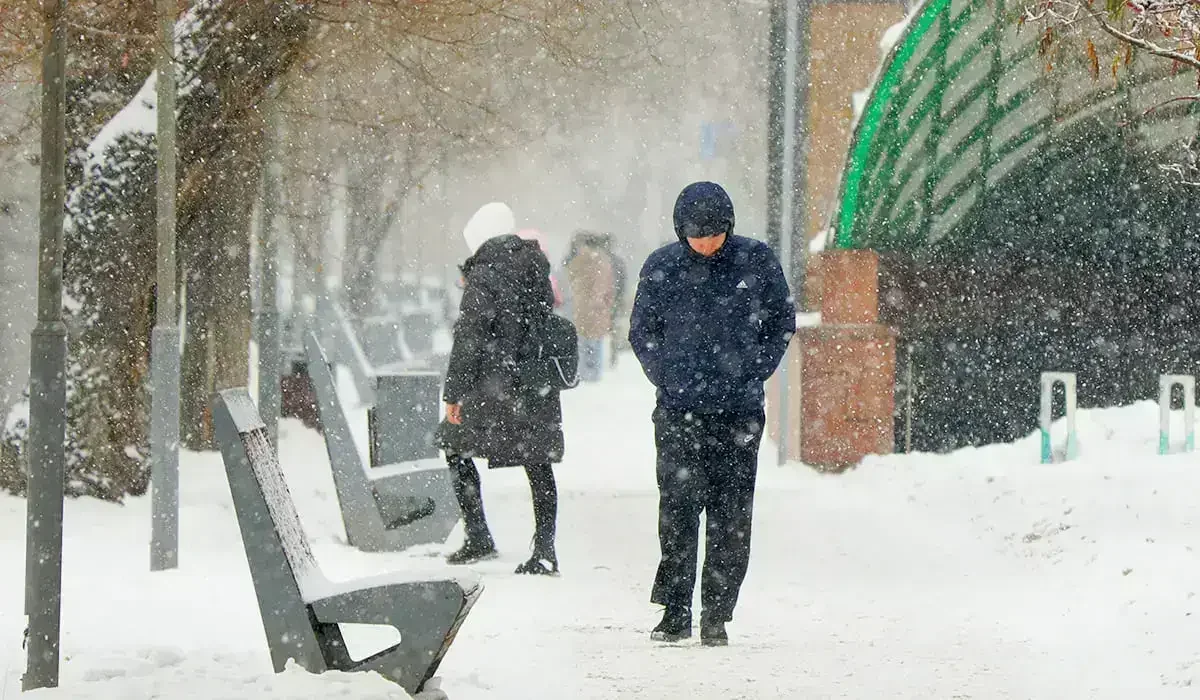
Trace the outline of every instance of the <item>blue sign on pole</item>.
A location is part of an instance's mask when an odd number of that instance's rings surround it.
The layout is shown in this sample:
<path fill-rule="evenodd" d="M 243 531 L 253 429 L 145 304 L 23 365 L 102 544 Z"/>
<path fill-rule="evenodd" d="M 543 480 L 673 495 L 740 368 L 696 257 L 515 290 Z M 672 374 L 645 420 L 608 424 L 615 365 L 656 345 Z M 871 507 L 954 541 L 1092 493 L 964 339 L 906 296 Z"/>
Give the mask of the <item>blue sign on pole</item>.
<path fill-rule="evenodd" d="M 731 121 L 712 122 L 706 121 L 701 124 L 700 133 L 699 153 L 701 160 L 712 160 L 725 154 L 735 133 L 735 128 Z"/>
<path fill-rule="evenodd" d="M 711 122 L 705 122 L 701 124 L 700 135 L 700 151 L 699 153 L 701 160 L 710 160 L 715 158 L 716 147 L 715 140 L 715 131 Z"/>

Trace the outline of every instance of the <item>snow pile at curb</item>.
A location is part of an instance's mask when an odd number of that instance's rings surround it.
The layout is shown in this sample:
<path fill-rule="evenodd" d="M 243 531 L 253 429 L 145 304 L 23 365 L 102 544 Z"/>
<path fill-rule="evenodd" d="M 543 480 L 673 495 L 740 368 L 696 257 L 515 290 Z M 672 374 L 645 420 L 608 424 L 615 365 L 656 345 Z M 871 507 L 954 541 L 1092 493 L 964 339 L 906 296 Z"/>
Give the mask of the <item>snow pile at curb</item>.
<path fill-rule="evenodd" d="M 305 700 L 344 697 L 359 700 L 409 700 L 410 696 L 397 686 L 379 676 L 336 672 L 315 675 L 293 666 L 281 674 L 264 674 L 254 659 L 231 655 L 199 655 L 171 649 L 153 649 L 132 658 L 108 659 L 94 658 L 82 673 L 83 683 L 69 682 L 60 687 L 21 695 L 35 700 L 93 700 L 169 698 L 202 698 L 206 700 Z M 437 695 L 422 693 L 414 700 L 434 700 Z"/>

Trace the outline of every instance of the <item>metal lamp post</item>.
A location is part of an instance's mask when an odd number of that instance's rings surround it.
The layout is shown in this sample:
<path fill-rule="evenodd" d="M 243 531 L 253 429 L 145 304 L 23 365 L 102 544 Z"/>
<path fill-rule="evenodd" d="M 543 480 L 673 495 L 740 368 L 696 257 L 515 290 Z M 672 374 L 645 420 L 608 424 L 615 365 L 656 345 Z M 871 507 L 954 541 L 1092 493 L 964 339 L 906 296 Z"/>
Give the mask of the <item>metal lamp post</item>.
<path fill-rule="evenodd" d="M 265 422 L 272 447 L 278 450 L 278 427 L 281 410 L 281 395 L 280 376 L 282 360 L 281 351 L 280 315 L 278 309 L 278 241 L 277 218 L 281 188 L 281 179 L 277 161 L 279 136 L 278 89 L 273 89 L 268 99 L 264 131 L 264 156 L 261 213 L 259 225 L 259 249 L 261 265 L 259 309 L 257 322 L 259 362 L 258 375 L 258 396 L 260 412 Z"/>
<path fill-rule="evenodd" d="M 809 37 L 813 0 L 772 0 L 770 10 L 768 117 L 768 241 L 776 250 L 789 284 L 802 309 L 804 304 L 808 231 L 807 202 L 807 174 L 810 65 Z M 790 362 L 786 357 L 780 369 L 778 462 L 782 465 L 788 461 L 790 410 Z"/>
<path fill-rule="evenodd" d="M 67 330 L 63 320 L 63 234 L 65 199 L 65 136 L 66 0 L 44 0 L 41 125 L 40 226 L 38 276 L 37 324 L 31 336 L 29 451 L 27 494 L 27 538 L 26 557 L 27 669 L 22 681 L 24 691 L 58 686 L 59 677 L 62 575 L 62 548 L 65 467 Z"/>
<path fill-rule="evenodd" d="M 174 61 L 175 0 L 157 0 L 158 26 L 157 97 L 157 203 L 156 210 L 157 252 L 156 323 L 152 333 L 151 379 L 152 397 L 150 434 L 152 466 L 151 570 L 156 571 L 178 568 L 179 518 L 179 454 L 180 336 L 177 317 L 176 256 L 176 85 Z"/>

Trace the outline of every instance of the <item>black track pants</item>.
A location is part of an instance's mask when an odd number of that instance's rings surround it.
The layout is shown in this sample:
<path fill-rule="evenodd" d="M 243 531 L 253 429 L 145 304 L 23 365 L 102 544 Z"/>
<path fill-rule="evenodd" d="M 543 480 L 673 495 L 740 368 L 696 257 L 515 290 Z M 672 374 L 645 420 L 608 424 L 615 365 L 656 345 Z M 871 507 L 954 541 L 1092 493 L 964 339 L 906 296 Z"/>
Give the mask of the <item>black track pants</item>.
<path fill-rule="evenodd" d="M 749 416 L 691 414 L 657 409 L 654 414 L 657 454 L 657 476 L 660 493 L 659 526 L 661 557 L 650 600 L 658 604 L 691 608 L 696 577 L 700 513 L 706 516 L 706 543 L 701 588 L 703 616 L 718 623 L 731 620 L 749 561 L 753 504 L 758 454 L 765 419 L 762 412 Z"/>

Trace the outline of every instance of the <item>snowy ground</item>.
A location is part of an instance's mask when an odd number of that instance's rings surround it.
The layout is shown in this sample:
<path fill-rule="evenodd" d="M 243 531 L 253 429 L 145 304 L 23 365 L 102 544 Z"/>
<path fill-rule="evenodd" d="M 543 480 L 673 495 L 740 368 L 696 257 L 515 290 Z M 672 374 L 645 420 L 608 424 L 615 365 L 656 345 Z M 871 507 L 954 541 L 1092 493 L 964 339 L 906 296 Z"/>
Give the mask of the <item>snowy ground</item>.
<path fill-rule="evenodd" d="M 621 699 L 706 698 L 1110 698 L 1187 697 L 1200 682 L 1199 588 L 1194 501 L 1200 490 L 1200 457 L 1156 457 L 1156 408 L 1146 405 L 1080 416 L 1083 459 L 1071 465 L 1040 466 L 1036 440 L 949 455 L 876 458 L 846 476 L 823 476 L 797 466 L 777 468 L 763 449 L 751 569 L 727 649 L 655 646 L 646 637 L 658 613 L 646 600 L 657 557 L 649 388 L 629 362 L 604 384 L 566 394 L 569 457 L 559 470 L 561 492 L 559 553 L 565 574 L 557 579 L 519 579 L 510 570 L 527 555 L 532 528 L 527 484 L 516 469 L 485 473 L 485 498 L 504 558 L 478 567 L 488 587 L 442 666 L 443 688 L 453 700 L 524 698 Z M 377 677 L 272 673 L 220 461 L 215 454 L 184 458 L 182 569 L 168 573 L 148 573 L 148 504 L 144 499 L 119 507 L 90 502 L 68 503 L 63 686 L 34 698 L 404 698 L 404 693 Z M 430 552 L 371 556 L 346 548 L 320 437 L 289 421 L 282 428 L 284 466 L 318 557 L 332 577 L 359 576 L 399 567 L 435 568 Z M 25 657 L 21 651 L 24 501 L 0 496 L 0 669 L 0 700 L 16 698 Z"/>

